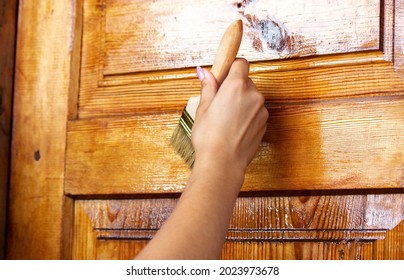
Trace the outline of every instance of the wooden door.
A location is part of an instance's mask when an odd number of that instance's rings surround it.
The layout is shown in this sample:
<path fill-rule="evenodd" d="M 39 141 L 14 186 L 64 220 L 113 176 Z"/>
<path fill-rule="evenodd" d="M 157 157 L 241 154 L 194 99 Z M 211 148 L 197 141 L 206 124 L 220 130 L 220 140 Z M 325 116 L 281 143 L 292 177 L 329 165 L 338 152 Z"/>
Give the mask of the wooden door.
<path fill-rule="evenodd" d="M 403 66 L 404 2 L 368 0 L 324 1 L 141 1 L 109 0 L 47 1 L 20 1 L 13 135 L 7 258 L 129 259 L 135 256 L 160 227 L 172 211 L 190 172 L 168 143 L 188 97 L 198 94 L 199 86 L 194 69 L 196 65 L 206 66 L 210 64 L 223 31 L 232 20 L 243 19 L 244 35 L 239 55 L 251 61 L 251 77 L 265 97 L 270 116 L 266 135 L 256 157 L 250 165 L 243 188 L 235 207 L 222 257 L 228 259 L 404 259 L 404 95 Z"/>

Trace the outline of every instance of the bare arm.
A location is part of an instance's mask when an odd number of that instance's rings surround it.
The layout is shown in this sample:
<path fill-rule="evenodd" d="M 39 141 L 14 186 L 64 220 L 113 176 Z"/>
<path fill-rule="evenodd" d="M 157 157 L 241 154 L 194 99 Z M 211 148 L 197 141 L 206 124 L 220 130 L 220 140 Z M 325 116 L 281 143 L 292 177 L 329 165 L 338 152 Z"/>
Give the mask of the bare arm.
<path fill-rule="evenodd" d="M 198 109 L 192 134 L 192 141 L 195 151 L 195 163 L 188 183 L 174 211 L 167 221 L 152 240 L 137 257 L 137 259 L 215 259 L 219 258 L 237 196 L 243 184 L 246 169 L 256 152 L 265 132 L 268 113 L 264 105 L 264 98 L 257 90 L 253 82 L 248 78 L 249 68 L 248 62 L 243 59 L 237 59 L 233 64 L 227 77 L 218 91 L 216 81 L 210 72 L 203 70 L 203 76 L 201 94 L 201 101 Z"/>

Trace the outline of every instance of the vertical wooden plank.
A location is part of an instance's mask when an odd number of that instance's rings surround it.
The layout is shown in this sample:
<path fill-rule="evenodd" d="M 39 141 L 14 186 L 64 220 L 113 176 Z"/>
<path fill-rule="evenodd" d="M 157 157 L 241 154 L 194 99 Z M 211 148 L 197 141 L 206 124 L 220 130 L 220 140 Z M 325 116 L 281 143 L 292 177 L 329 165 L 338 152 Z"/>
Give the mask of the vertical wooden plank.
<path fill-rule="evenodd" d="M 396 0 L 395 3 L 394 32 L 394 62 L 395 68 L 401 77 L 404 78 L 404 0 Z"/>
<path fill-rule="evenodd" d="M 0 259 L 4 259 L 5 245 L 6 206 L 7 194 L 7 189 L 9 166 L 10 133 L 12 100 L 13 75 L 14 65 L 15 32 L 16 28 L 16 18 L 17 0 L 0 0 L 0 78 L 0 162 Z"/>
<path fill-rule="evenodd" d="M 393 61 L 394 45 L 394 0 L 385 0 L 381 2 L 381 12 L 380 10 L 381 22 L 380 20 L 381 25 L 380 32 L 381 32 L 380 43 L 380 48 L 383 52 L 385 60 L 388 61 Z"/>
<path fill-rule="evenodd" d="M 61 249 L 66 247 L 65 240 L 70 238 L 69 231 L 65 230 L 69 226 L 63 224 L 63 215 L 71 215 L 73 211 L 66 211 L 66 208 L 72 209 L 72 203 L 64 198 L 63 193 L 65 154 L 66 125 L 68 110 L 68 93 L 70 88 L 72 52 L 74 44 L 74 26 L 76 1 L 37 0 L 33 1 L 21 0 L 19 4 L 19 16 L 16 55 L 15 89 L 12 150 L 11 155 L 11 172 L 9 202 L 7 259 L 58 259 L 67 256 Z M 65 221 L 72 221 L 69 217 Z"/>
<path fill-rule="evenodd" d="M 83 5 L 82 0 L 70 0 L 72 4 L 72 9 L 75 16 L 71 22 L 72 26 L 71 34 L 75 35 L 71 39 L 69 50 L 71 51 L 70 68 L 70 73 L 71 73 L 69 86 L 68 101 L 68 119 L 73 120 L 77 118 L 78 114 L 78 103 L 79 85 L 80 71 L 81 51 L 82 31 L 82 27 Z"/>
<path fill-rule="evenodd" d="M 74 208 L 75 206 L 74 215 L 74 228 L 73 226 L 74 237 L 72 243 L 72 259 L 79 260 L 89 260 L 97 258 L 97 239 L 96 234 L 93 230 L 94 227 L 92 222 L 85 210 L 80 204 L 76 202 Z"/>

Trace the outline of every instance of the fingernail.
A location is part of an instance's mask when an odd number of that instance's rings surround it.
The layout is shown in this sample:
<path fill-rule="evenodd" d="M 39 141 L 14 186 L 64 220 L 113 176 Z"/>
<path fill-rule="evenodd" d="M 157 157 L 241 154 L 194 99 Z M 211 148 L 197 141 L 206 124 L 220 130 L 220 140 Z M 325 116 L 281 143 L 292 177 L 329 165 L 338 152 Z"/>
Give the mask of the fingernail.
<path fill-rule="evenodd" d="M 197 66 L 196 69 L 197 75 L 200 82 L 201 80 L 201 83 L 204 79 L 204 73 L 203 69 L 199 66 Z"/>

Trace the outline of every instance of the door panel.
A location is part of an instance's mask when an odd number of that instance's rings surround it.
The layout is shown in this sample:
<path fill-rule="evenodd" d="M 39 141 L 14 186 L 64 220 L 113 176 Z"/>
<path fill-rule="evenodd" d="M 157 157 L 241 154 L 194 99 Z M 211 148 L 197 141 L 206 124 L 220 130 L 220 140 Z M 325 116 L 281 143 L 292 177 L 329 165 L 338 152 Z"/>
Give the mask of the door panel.
<path fill-rule="evenodd" d="M 220 37 L 228 23 L 239 18 L 243 20 L 245 34 L 239 55 L 251 60 L 251 77 L 265 97 L 270 116 L 264 140 L 246 175 L 246 180 L 235 208 L 222 255 L 222 259 L 403 259 L 404 206 L 404 110 L 404 83 L 400 76 L 403 71 L 403 1 L 340 1 L 334 6 L 321 1 L 285 1 L 273 4 L 269 1 L 192 1 L 192 5 L 179 1 L 171 1 L 169 6 L 157 1 L 99 0 L 65 1 L 20 1 L 10 194 L 8 224 L 8 258 L 131 259 L 140 251 L 172 212 L 191 172 L 168 143 L 189 96 L 199 94 L 199 84 L 194 69 L 196 65 L 210 66 Z"/>
<path fill-rule="evenodd" d="M 380 36 L 384 20 L 389 21 L 392 17 L 392 5 L 381 6 L 380 1 L 370 0 L 353 1 L 347 0 L 330 5 L 324 1 L 305 1 L 301 3 L 283 1 L 193 1 L 192 4 L 182 1 L 173 1 L 168 5 L 163 1 L 104 1 L 90 0 L 84 1 L 83 14 L 83 40 L 79 103 L 79 113 L 81 118 L 128 114 L 181 108 L 191 94 L 198 94 L 198 85 L 194 69 L 188 69 L 200 65 L 211 65 L 221 36 L 229 22 L 241 18 L 244 23 L 244 35 L 239 55 L 245 57 L 251 61 L 266 61 L 274 59 L 328 54 L 349 53 L 371 50 L 380 50 L 382 45 L 386 44 L 386 53 L 392 53 L 392 25 L 386 33 L 386 39 Z M 262 70 L 263 64 L 258 64 L 259 68 L 252 67 L 252 72 Z"/>
<path fill-rule="evenodd" d="M 384 98 L 353 98 L 348 101 L 342 100 L 276 105 L 269 105 L 270 116 L 267 133 L 261 146 L 248 170 L 242 191 L 294 190 L 311 189 L 339 189 L 402 188 L 404 153 L 404 120 L 403 116 L 404 98 L 398 95 Z M 170 144 L 170 138 L 180 117 L 177 113 L 165 113 L 157 115 L 145 115 L 129 117 L 105 118 L 69 122 L 66 168 L 66 184 L 65 193 L 73 195 L 90 195 L 181 192 L 186 184 L 190 172 L 184 161 L 175 152 Z"/>
<path fill-rule="evenodd" d="M 251 61 L 258 61 L 278 58 L 308 55 L 341 53 L 368 50 L 377 50 L 379 46 L 380 18 L 380 0 L 346 0 L 331 4 L 324 1 L 293 2 L 260 0 L 248 1 L 193 1 L 192 3 L 181 1 L 172 1 L 168 4 L 164 1 L 116 1 L 104 1 L 99 8 L 97 17 L 101 18 L 100 38 L 103 63 L 102 71 L 103 75 L 111 75 L 189 67 L 196 65 L 211 65 L 221 34 L 218 30 L 224 30 L 229 22 L 240 18 L 244 21 L 245 35 L 239 54 Z M 87 9 L 94 10 L 94 5 L 88 0 L 85 8 L 85 16 Z"/>
<path fill-rule="evenodd" d="M 236 203 L 223 251 L 222 258 L 259 259 L 265 258 L 274 259 L 370 259 L 383 257 L 374 255 L 376 246 L 381 246 L 388 235 L 392 243 L 385 254 L 387 258 L 404 257 L 403 238 L 390 237 L 388 232 L 394 228 L 402 235 L 403 223 L 399 224 L 404 214 L 404 194 L 381 195 L 377 194 L 352 195 L 347 191 L 328 195 L 314 195 L 263 197 L 240 197 Z M 75 206 L 75 217 L 73 258 L 93 259 L 132 258 L 156 232 L 174 209 L 177 199 L 173 198 L 161 198 L 159 199 L 91 200 L 77 200 Z M 394 204 L 393 208 L 387 206 Z"/>
<path fill-rule="evenodd" d="M 176 156 L 170 145 L 169 140 L 189 97 L 198 94 L 199 84 L 194 70 L 186 67 L 210 63 L 227 22 L 239 18 L 243 19 L 245 32 L 240 54 L 251 61 L 251 77 L 265 97 L 271 115 L 267 133 L 256 158 L 250 166 L 243 191 L 253 191 L 315 189 L 402 188 L 404 154 L 402 102 L 404 82 L 393 70 L 392 62 L 384 61 L 393 57 L 393 5 L 389 2 L 384 6 L 378 1 L 339 1 L 338 7 L 321 2 L 308 2 L 292 5 L 288 2 L 250 1 L 236 2 L 198 1 L 190 5 L 183 2 L 173 2 L 166 6 L 158 2 L 102 1 L 84 0 L 83 13 L 82 61 L 77 118 L 69 122 L 65 192 L 72 195 L 154 193 L 181 192 L 185 186 L 189 171 L 180 157 Z M 251 39 L 252 33 L 278 38 L 274 29 L 285 36 L 285 47 L 277 48 L 270 44 L 260 49 L 253 46 L 257 42 Z M 314 52 L 308 52 L 301 48 L 297 37 L 313 42 Z M 270 11 L 276 12 L 278 19 L 269 24 L 275 18 Z M 289 58 L 319 55 L 325 55 L 296 59 Z M 301 17 L 307 12 L 311 17 Z M 222 11 L 216 15 L 213 10 Z"/>

